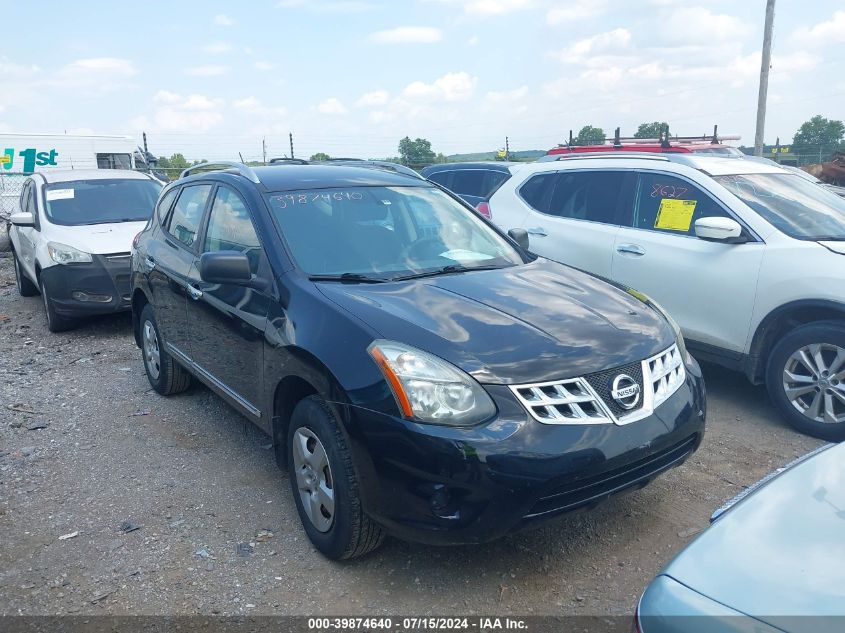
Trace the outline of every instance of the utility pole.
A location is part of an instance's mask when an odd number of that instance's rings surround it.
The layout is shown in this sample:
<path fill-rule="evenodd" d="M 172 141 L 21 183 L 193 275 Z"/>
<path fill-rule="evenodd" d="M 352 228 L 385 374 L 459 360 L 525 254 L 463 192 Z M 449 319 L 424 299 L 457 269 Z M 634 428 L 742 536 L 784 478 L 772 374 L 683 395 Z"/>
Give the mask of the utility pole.
<path fill-rule="evenodd" d="M 754 154 L 756 156 L 762 156 L 763 147 L 769 72 L 771 63 L 771 50 L 775 0 L 767 0 L 766 9 L 761 65 L 758 100 Z"/>
<path fill-rule="evenodd" d="M 265 166 L 267 164 L 266 147 L 266 138 L 262 138 L 262 148 L 263 162 Z"/>
<path fill-rule="evenodd" d="M 505 152 L 505 160 L 508 161 L 510 160 L 509 147 L 509 140 L 507 136 L 506 135 Z"/>
<path fill-rule="evenodd" d="M 292 132 L 289 133 L 290 149 L 290 156 L 292 159 L 295 158 L 294 153 Z"/>

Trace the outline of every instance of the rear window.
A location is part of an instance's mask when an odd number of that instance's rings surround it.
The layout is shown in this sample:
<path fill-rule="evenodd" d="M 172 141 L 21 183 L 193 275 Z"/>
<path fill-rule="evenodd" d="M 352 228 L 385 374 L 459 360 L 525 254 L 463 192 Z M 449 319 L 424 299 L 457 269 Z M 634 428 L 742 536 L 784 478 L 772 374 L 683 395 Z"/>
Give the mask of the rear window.
<path fill-rule="evenodd" d="M 497 170 L 474 168 L 469 168 L 436 172 L 430 175 L 429 179 L 447 188 L 454 193 L 460 196 L 469 196 L 481 198 L 489 198 L 504 182 L 510 178 L 510 173 Z"/>
<path fill-rule="evenodd" d="M 150 218 L 162 187 L 160 183 L 146 179 L 98 179 L 56 183 L 45 187 L 46 215 L 50 222 L 57 225 L 71 226 L 138 221 L 145 221 Z"/>

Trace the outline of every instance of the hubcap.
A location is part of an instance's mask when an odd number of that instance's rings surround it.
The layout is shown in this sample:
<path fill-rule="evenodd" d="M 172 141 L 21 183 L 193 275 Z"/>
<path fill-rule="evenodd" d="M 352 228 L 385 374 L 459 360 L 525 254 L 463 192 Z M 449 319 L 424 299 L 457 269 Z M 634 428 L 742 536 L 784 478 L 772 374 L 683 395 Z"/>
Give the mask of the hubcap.
<path fill-rule="evenodd" d="M 806 417 L 816 422 L 833 424 L 845 422 L 845 364 L 845 349 L 834 344 L 810 344 L 797 350 L 788 358 L 783 373 L 783 387 L 786 395 L 794 407 Z"/>
<path fill-rule="evenodd" d="M 160 350 L 155 329 L 150 321 L 145 321 L 143 327 L 143 345 L 145 362 L 148 371 L 153 380 L 157 380 L 160 374 Z"/>
<path fill-rule="evenodd" d="M 295 474 L 303 509 L 314 527 L 321 532 L 328 532 L 333 523 L 335 504 L 332 473 L 324 446 L 316 435 L 305 427 L 301 427 L 294 433 L 292 450 Z"/>

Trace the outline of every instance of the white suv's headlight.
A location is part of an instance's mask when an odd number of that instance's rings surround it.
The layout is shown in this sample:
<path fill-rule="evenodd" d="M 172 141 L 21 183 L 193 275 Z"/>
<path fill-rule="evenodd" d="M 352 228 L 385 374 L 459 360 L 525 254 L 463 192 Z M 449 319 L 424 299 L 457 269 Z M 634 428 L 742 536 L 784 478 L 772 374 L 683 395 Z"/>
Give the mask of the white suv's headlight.
<path fill-rule="evenodd" d="M 88 253 L 82 251 L 73 247 L 57 242 L 48 242 L 47 247 L 50 258 L 55 262 L 59 264 L 82 263 L 88 263 L 92 262 L 92 256 Z"/>
<path fill-rule="evenodd" d="M 431 424 L 466 426 L 481 422 L 495 414 L 496 410 L 494 403 L 482 387 L 469 375 L 440 358 L 404 344 L 378 339 L 369 346 L 368 351 L 383 373 L 404 417 Z"/>

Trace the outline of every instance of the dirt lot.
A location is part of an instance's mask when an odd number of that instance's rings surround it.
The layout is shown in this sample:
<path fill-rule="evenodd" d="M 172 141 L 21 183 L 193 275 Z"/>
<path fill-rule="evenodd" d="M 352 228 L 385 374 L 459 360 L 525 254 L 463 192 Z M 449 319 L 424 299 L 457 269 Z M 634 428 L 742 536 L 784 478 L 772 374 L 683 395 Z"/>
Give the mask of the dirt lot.
<path fill-rule="evenodd" d="M 632 612 L 640 592 L 662 565 L 703 527 L 715 507 L 767 473 L 820 443 L 791 431 L 773 411 L 762 388 L 748 386 L 742 376 L 706 366 L 710 415 L 704 445 L 692 459 L 645 489 L 612 500 L 595 511 L 567 517 L 538 531 L 521 533 L 487 546 L 439 549 L 390 540 L 370 557 L 340 565 L 319 557 L 302 533 L 285 476 L 276 469 L 268 439 L 202 386 L 167 400 L 150 391 L 126 315 L 97 319 L 69 333 L 54 335 L 47 332 L 40 298 L 21 298 L 15 290 L 11 260 L 0 252 L 0 535 L 0 614 L 432 614 L 622 614 Z"/>

